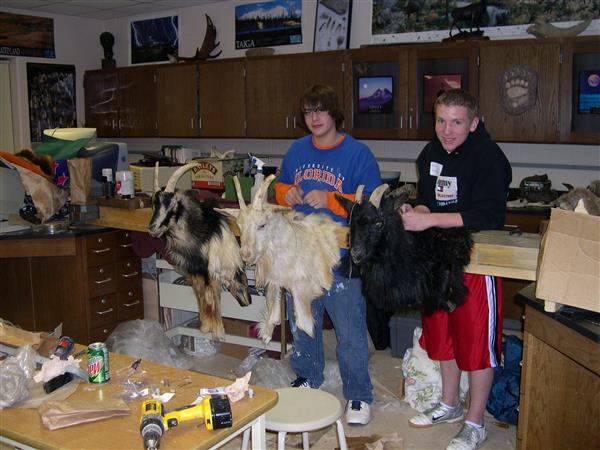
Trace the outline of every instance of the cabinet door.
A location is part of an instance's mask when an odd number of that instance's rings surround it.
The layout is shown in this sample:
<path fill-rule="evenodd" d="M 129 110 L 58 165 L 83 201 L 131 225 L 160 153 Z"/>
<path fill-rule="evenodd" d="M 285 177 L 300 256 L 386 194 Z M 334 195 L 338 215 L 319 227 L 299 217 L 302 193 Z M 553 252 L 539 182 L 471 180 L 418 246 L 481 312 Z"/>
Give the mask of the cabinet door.
<path fill-rule="evenodd" d="M 96 71 L 87 71 L 84 75 L 84 86 L 86 127 L 96 128 L 98 137 L 112 137 L 119 136 L 118 123 L 118 75 L 116 70 L 100 70 Z"/>
<path fill-rule="evenodd" d="M 481 44 L 480 53 L 480 68 L 479 87 L 480 115 L 484 121 L 487 129 L 493 139 L 499 141 L 536 142 L 556 142 L 558 138 L 559 92 L 559 45 L 555 41 L 539 43 L 528 39 L 527 41 L 495 42 Z"/>
<path fill-rule="evenodd" d="M 121 137 L 156 137 L 158 132 L 157 119 L 157 89 L 156 66 L 143 66 L 141 67 L 129 67 L 119 70 L 119 129 Z"/>
<path fill-rule="evenodd" d="M 345 96 L 350 105 L 345 108 L 350 113 L 346 120 L 351 123 L 351 132 L 354 137 L 368 139 L 396 139 L 408 137 L 408 128 L 409 122 L 407 114 L 408 96 L 408 51 L 395 47 L 386 49 L 371 48 L 350 51 L 350 68 L 346 83 L 347 91 Z"/>
<path fill-rule="evenodd" d="M 600 143 L 600 94 L 598 94 L 598 83 L 600 79 L 600 37 L 596 36 L 591 37 L 569 39 L 562 43 L 561 48 L 562 61 L 560 82 L 561 86 L 561 142 L 596 144 Z"/>
<path fill-rule="evenodd" d="M 290 106 L 293 102 L 293 93 L 290 87 L 292 76 L 292 59 L 288 57 L 271 57 L 269 58 L 251 58 L 246 61 L 246 107 L 247 137 L 266 138 L 284 138 L 289 137 L 293 119 L 290 115 Z"/>
<path fill-rule="evenodd" d="M 305 90 L 315 84 L 322 84 L 331 86 L 337 94 L 342 110 L 344 107 L 344 59 L 343 52 L 324 52 L 322 53 L 301 54 L 294 58 L 292 62 L 292 82 L 290 83 L 291 93 L 289 108 L 289 113 L 292 120 L 290 131 L 290 137 L 299 137 L 308 133 L 300 127 L 299 106 L 299 100 Z"/>
<path fill-rule="evenodd" d="M 244 76 L 245 64 L 243 60 L 231 60 L 229 61 L 212 61 L 200 64 L 199 80 L 200 102 L 200 134 L 204 137 L 244 137 L 246 133 L 245 124 L 245 117 L 246 89 Z"/>
<path fill-rule="evenodd" d="M 410 71 L 408 93 L 408 138 L 429 140 L 435 135 L 433 105 L 440 92 L 454 88 L 462 88 L 467 90 L 477 97 L 478 93 L 477 59 L 478 55 L 478 47 L 464 44 L 449 44 L 444 43 L 418 46 L 410 51 Z"/>
<path fill-rule="evenodd" d="M 158 93 L 157 104 L 158 136 L 163 137 L 198 137 L 198 101 L 197 64 L 172 64 L 170 65 L 162 65 L 157 68 L 157 85 Z"/>

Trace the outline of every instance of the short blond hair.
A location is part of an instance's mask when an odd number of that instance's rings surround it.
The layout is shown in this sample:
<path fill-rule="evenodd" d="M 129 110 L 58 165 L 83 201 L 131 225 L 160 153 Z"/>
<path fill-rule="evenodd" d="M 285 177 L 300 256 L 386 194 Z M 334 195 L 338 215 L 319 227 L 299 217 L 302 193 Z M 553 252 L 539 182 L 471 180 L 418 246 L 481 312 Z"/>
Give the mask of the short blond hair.
<path fill-rule="evenodd" d="M 478 110 L 477 101 L 474 96 L 464 89 L 454 89 L 443 92 L 437 99 L 434 104 L 434 112 L 437 110 L 438 105 L 451 106 L 461 106 L 466 108 L 469 119 L 471 120 L 477 116 Z"/>

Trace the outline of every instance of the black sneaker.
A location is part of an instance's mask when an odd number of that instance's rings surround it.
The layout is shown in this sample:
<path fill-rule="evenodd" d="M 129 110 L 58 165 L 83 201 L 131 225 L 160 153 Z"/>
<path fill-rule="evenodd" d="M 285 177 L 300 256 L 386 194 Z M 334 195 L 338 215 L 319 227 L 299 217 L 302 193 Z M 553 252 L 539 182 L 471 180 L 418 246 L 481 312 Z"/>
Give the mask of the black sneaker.
<path fill-rule="evenodd" d="M 310 388 L 310 385 L 307 378 L 298 376 L 291 384 L 291 387 L 298 388 Z"/>

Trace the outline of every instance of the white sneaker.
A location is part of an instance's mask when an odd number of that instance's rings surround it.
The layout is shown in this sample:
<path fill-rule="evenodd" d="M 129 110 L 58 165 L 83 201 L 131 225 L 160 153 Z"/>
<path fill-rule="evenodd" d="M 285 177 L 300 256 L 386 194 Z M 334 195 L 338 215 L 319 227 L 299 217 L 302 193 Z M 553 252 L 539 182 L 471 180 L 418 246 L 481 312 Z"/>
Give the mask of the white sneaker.
<path fill-rule="evenodd" d="M 484 442 L 487 437 L 487 433 L 485 423 L 483 427 L 479 428 L 468 423 L 465 423 L 459 432 L 450 442 L 446 449 L 447 450 L 473 450 L 479 447 Z"/>
<path fill-rule="evenodd" d="M 370 405 L 366 402 L 355 400 L 348 400 L 346 408 L 346 420 L 349 425 L 365 425 L 369 423 L 371 418 L 370 409 Z"/>
<path fill-rule="evenodd" d="M 452 423 L 457 422 L 463 419 L 463 404 L 459 403 L 456 407 L 451 408 L 439 402 L 429 409 L 420 414 L 414 416 L 409 419 L 409 426 L 417 428 L 427 428 L 435 425 L 439 423 Z"/>

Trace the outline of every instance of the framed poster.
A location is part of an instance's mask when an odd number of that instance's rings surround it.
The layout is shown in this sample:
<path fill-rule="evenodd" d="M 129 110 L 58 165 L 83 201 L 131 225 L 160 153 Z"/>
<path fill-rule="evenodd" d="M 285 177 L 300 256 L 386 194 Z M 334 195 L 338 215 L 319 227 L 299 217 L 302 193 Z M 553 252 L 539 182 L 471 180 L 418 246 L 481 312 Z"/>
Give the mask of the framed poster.
<path fill-rule="evenodd" d="M 0 12 L 0 49 L 0 55 L 40 57 L 47 58 L 55 58 L 54 33 L 54 23 L 52 18 L 40 17 Z"/>
<path fill-rule="evenodd" d="M 423 89 L 424 93 L 423 98 L 423 112 L 428 113 L 432 113 L 434 104 L 437 98 L 444 92 L 453 89 L 457 89 L 461 88 L 461 74 L 425 74 L 423 77 Z"/>
<path fill-rule="evenodd" d="M 160 61 L 168 61 L 168 55 L 178 56 L 178 44 L 179 40 L 178 31 L 178 16 L 172 16 L 160 18 L 144 20 L 131 22 L 130 38 L 131 44 L 131 64 L 155 62 Z"/>
<path fill-rule="evenodd" d="M 315 29 L 314 38 L 313 51 L 322 51 L 346 49 L 349 48 L 351 22 L 352 0 L 318 0 L 316 7 Z"/>
<path fill-rule="evenodd" d="M 393 76 L 359 76 L 358 81 L 359 91 L 358 113 L 367 114 L 388 114 L 393 113 L 394 97 L 393 88 L 394 84 L 393 80 Z"/>
<path fill-rule="evenodd" d="M 235 49 L 247 49 L 274 46 L 302 44 L 302 0 L 274 0 L 264 2 L 239 5 L 235 6 Z"/>
<path fill-rule="evenodd" d="M 44 64 L 40 63 L 27 63 L 27 78 L 30 134 L 31 142 L 42 142 L 42 134 L 45 129 L 77 127 L 75 88 L 75 65 Z"/>

